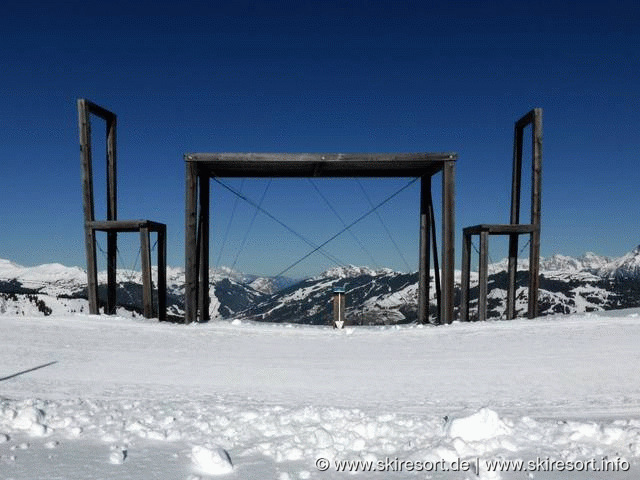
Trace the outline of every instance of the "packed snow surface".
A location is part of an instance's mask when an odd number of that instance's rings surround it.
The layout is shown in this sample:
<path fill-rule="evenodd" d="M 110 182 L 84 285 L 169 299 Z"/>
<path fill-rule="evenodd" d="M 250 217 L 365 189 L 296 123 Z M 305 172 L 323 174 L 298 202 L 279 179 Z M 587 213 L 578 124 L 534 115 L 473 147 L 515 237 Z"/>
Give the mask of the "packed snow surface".
<path fill-rule="evenodd" d="M 238 320 L 186 326 L 103 316 L 0 317 L 0 479 L 209 479 L 349 479 L 357 468 L 356 478 L 407 478 L 464 480 L 535 479 L 640 479 L 640 318 L 635 310 L 608 315 L 578 315 L 431 327 L 414 326 L 331 329 L 323 327 L 258 324 Z M 493 471 L 491 461 L 524 462 L 524 471 Z"/>

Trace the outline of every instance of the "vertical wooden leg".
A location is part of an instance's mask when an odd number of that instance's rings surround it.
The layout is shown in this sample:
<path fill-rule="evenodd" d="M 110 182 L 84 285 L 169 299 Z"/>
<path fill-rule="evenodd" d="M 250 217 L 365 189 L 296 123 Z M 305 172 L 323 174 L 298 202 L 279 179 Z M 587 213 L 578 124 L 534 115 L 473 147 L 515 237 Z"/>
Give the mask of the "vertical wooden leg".
<path fill-rule="evenodd" d="M 536 108 L 534 112 L 532 135 L 532 154 L 533 158 L 531 214 L 531 222 L 536 228 L 531 235 L 530 252 L 530 267 L 529 308 L 528 314 L 529 318 L 537 317 L 539 313 L 539 306 L 538 302 L 539 286 L 540 241 L 541 213 L 542 147 L 542 109 Z"/>
<path fill-rule="evenodd" d="M 531 234 L 529 262 L 529 288 L 528 311 L 528 318 L 534 318 L 538 316 L 539 312 L 539 304 L 538 300 L 539 292 L 539 274 L 540 252 L 540 231 L 538 229 Z"/>
<path fill-rule="evenodd" d="M 116 313 L 116 293 L 117 281 L 116 277 L 117 271 L 117 232 L 107 232 L 107 302 L 106 313 L 112 315 Z"/>
<path fill-rule="evenodd" d="M 91 128 L 88 105 L 85 99 L 78 99 L 77 104 L 82 179 L 83 193 L 84 230 L 85 236 L 85 247 L 87 270 L 87 294 L 90 314 L 99 314 L 96 247 L 95 231 L 87 223 L 94 220 L 93 182 L 92 169 L 91 136 Z"/>
<path fill-rule="evenodd" d="M 167 291 L 166 268 L 166 258 L 167 254 L 166 243 L 166 226 L 162 226 L 158 233 L 158 291 L 158 315 L 159 321 L 166 321 L 166 301 Z"/>
<path fill-rule="evenodd" d="M 197 320 L 198 265 L 197 258 L 197 171 L 195 163 L 190 161 L 185 161 L 186 171 L 185 178 L 186 182 L 185 203 L 185 323 L 190 323 Z"/>
<path fill-rule="evenodd" d="M 150 244 L 149 231 L 148 227 L 143 227 L 140 229 L 141 249 L 142 283 L 143 285 L 143 313 L 146 318 L 153 318 L 152 282 L 151 273 Z"/>
<path fill-rule="evenodd" d="M 436 224 L 432 197 L 430 195 L 429 202 L 429 206 L 431 230 L 431 238 L 433 258 L 435 287 L 438 317 L 441 313 L 442 301 L 441 276 L 441 271 L 439 265 L 439 260 L 436 233 Z M 436 324 L 443 324 L 439 316 Z"/>
<path fill-rule="evenodd" d="M 209 294 L 209 225 L 210 183 L 209 176 L 199 175 L 199 182 L 200 224 L 199 241 L 200 250 L 199 255 L 199 269 L 200 275 L 198 297 L 199 322 L 207 322 L 209 319 L 209 305 L 210 301 Z"/>
<path fill-rule="evenodd" d="M 471 234 L 463 230 L 462 257 L 461 288 L 460 320 L 464 322 L 469 321 L 469 304 L 470 282 L 470 256 Z"/>
<path fill-rule="evenodd" d="M 507 301 L 506 310 L 506 315 L 509 320 L 514 319 L 516 315 L 515 301 L 516 297 L 517 264 L 518 250 L 518 234 L 511 234 L 509 238 L 509 248 L 508 271 Z"/>
<path fill-rule="evenodd" d="M 487 317 L 487 300 L 488 278 L 488 232 L 482 231 L 480 234 L 480 247 L 479 270 L 479 286 L 478 309 L 478 321 L 484 321 Z"/>
<path fill-rule="evenodd" d="M 441 322 L 446 324 L 453 322 L 455 281 L 454 274 L 455 250 L 455 205 L 454 192 L 455 161 L 446 161 L 443 170 L 443 184 L 442 195 L 443 199 L 442 234 L 443 238 L 442 265 L 442 295 Z"/>
<path fill-rule="evenodd" d="M 431 176 L 422 176 L 421 181 L 420 210 L 420 228 L 419 275 L 418 298 L 418 323 L 424 324 L 429 322 L 430 266 L 430 236 L 431 222 L 428 203 L 431 193 Z"/>
<path fill-rule="evenodd" d="M 87 274 L 88 280 L 87 291 L 89 306 L 89 310 L 90 314 L 99 314 L 98 288 L 97 273 L 96 241 L 95 236 L 95 231 L 89 227 L 85 227 L 85 242 L 87 265 Z"/>

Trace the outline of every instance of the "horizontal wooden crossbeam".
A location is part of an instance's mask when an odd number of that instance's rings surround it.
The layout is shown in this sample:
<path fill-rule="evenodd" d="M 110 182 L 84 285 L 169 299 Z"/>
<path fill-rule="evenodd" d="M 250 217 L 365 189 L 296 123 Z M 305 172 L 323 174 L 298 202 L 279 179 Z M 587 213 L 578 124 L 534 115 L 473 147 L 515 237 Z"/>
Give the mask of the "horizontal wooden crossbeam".
<path fill-rule="evenodd" d="M 112 221 L 95 221 L 87 222 L 87 227 L 91 228 L 98 231 L 134 232 L 138 231 L 142 228 L 146 228 L 151 232 L 155 232 L 166 231 L 166 226 L 165 224 L 147 220 L 119 220 L 115 221 L 111 220 Z"/>
<path fill-rule="evenodd" d="M 200 173 L 212 177 L 382 177 L 416 177 L 434 174 L 442 170 L 445 161 L 457 160 L 457 154 L 453 153 L 189 153 L 184 156 L 185 161 L 197 163 Z"/>
<path fill-rule="evenodd" d="M 536 225 L 530 224 L 481 224 L 473 226 L 467 227 L 463 229 L 463 235 L 478 235 L 483 232 L 486 232 L 493 235 L 529 234 L 539 229 Z"/>

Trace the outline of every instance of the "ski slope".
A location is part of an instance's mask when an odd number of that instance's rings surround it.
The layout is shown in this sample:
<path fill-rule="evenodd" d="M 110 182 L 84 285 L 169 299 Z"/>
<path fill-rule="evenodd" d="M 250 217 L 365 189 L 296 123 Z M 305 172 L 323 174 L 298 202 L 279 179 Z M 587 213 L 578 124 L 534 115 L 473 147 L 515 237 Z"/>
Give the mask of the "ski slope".
<path fill-rule="evenodd" d="M 279 479 L 404 478 L 469 480 L 530 479 L 635 479 L 640 477 L 640 315 L 629 310 L 614 314 L 555 316 L 539 319 L 440 326 L 414 326 L 334 329 L 234 321 L 184 326 L 117 317 L 78 315 L 39 317 L 1 316 L 0 326 L 0 479 L 194 479 L 198 478 Z M 491 471 L 491 462 L 505 459 L 532 463 L 528 472 Z M 348 469 L 378 469 L 374 472 L 346 473 Z M 593 472 L 604 465 L 619 471 Z"/>

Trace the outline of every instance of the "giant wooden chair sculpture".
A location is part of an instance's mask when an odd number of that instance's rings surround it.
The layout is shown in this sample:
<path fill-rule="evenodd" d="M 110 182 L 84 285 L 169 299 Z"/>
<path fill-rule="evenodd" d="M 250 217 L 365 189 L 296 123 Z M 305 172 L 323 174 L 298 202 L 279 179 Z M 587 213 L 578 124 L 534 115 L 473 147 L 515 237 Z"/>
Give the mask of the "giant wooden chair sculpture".
<path fill-rule="evenodd" d="M 107 296 L 106 313 L 114 315 L 116 308 L 117 232 L 139 232 L 141 241 L 141 256 L 143 291 L 143 315 L 148 318 L 154 317 L 152 294 L 151 259 L 150 254 L 150 232 L 156 232 L 158 237 L 158 320 L 166 320 L 166 225 L 148 220 L 117 220 L 116 155 L 116 115 L 109 111 L 85 99 L 79 99 L 77 103 L 79 119 L 83 196 L 85 241 L 87 264 L 89 309 L 91 314 L 99 314 L 96 247 L 96 231 L 107 232 Z M 90 118 L 92 114 L 106 121 L 107 161 L 107 220 L 95 220 L 94 209 L 91 137 L 91 129 Z"/>
<path fill-rule="evenodd" d="M 516 311 L 515 305 L 518 240 L 519 235 L 530 235 L 529 276 L 528 317 L 533 318 L 538 315 L 540 240 L 541 188 L 542 144 L 542 109 L 536 108 L 515 123 L 511 208 L 510 224 L 481 224 L 463 229 L 461 296 L 460 317 L 463 322 L 469 320 L 470 272 L 470 251 L 472 235 L 480 235 L 479 268 L 478 320 L 485 320 L 487 316 L 488 254 L 488 235 L 509 235 L 509 245 L 507 308 L 507 319 L 514 319 Z M 529 224 L 520 224 L 521 178 L 522 168 L 523 132 L 528 125 L 532 126 L 532 172 L 531 217 Z"/>

